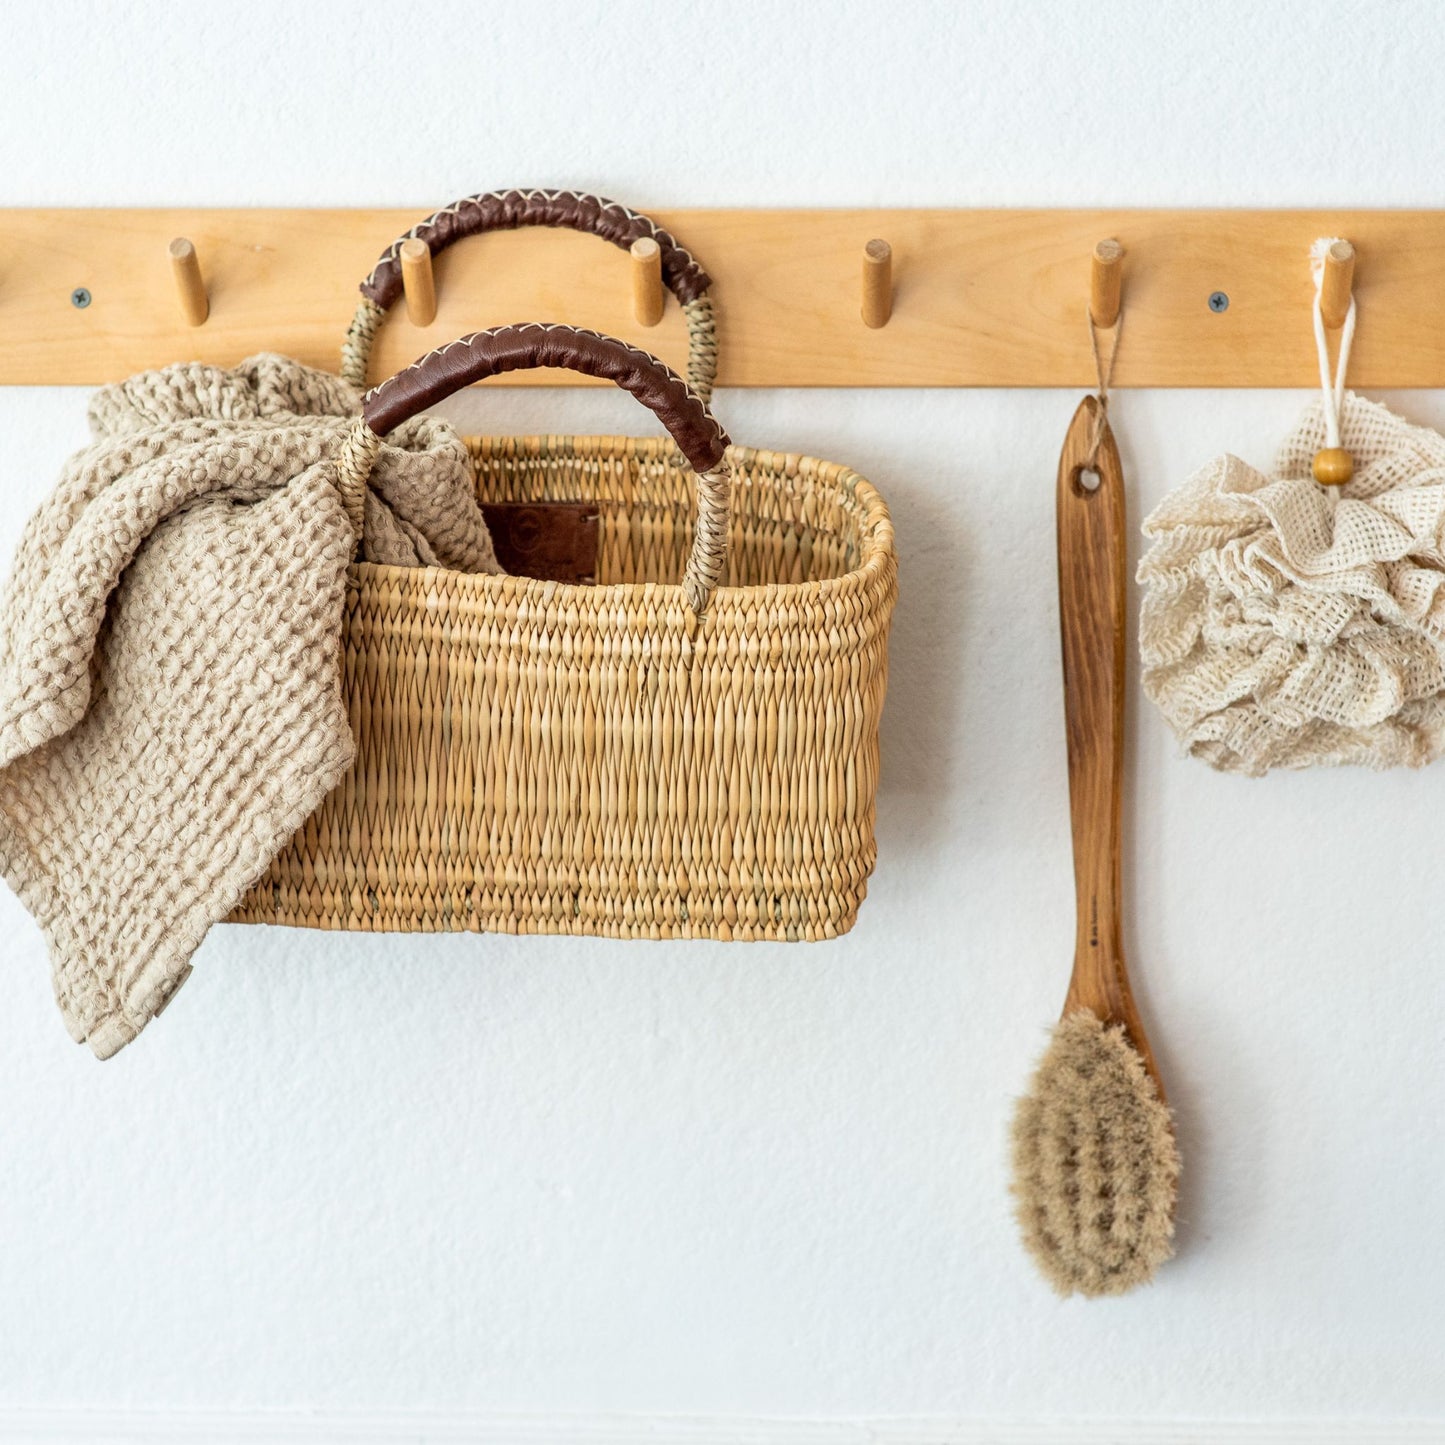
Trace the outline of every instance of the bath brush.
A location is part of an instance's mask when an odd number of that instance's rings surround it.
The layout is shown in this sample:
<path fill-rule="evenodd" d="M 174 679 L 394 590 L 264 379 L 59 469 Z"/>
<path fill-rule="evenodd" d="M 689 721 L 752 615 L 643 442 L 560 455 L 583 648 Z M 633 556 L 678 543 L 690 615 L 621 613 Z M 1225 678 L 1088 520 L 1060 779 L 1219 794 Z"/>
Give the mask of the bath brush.
<path fill-rule="evenodd" d="M 1048 1280 L 1060 1294 L 1117 1295 L 1147 1280 L 1171 1254 L 1179 1159 L 1162 1083 L 1131 992 L 1122 948 L 1120 875 L 1125 641 L 1125 499 L 1117 445 L 1095 397 L 1089 395 L 1076 410 L 1061 454 L 1057 490 L 1058 563 L 1068 761 L 1077 916 L 1073 971 L 1061 1020 L 1013 1119 L 1013 1188 L 1023 1239 Z"/>

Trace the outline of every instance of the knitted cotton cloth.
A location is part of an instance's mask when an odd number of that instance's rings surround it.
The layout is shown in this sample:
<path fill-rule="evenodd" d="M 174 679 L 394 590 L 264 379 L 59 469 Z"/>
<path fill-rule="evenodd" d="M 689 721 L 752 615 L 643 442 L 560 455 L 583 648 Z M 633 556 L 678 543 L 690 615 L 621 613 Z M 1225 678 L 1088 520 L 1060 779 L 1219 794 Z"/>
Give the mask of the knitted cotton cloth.
<path fill-rule="evenodd" d="M 89 410 L 94 443 L 67 463 L 57 487 L 28 523 L 0 603 L 0 869 L 47 936 L 57 1000 L 72 1036 L 107 1058 L 136 1036 L 190 972 L 190 958 L 213 922 L 223 919 L 351 764 L 353 747 L 340 686 L 340 638 L 347 571 L 359 540 L 340 493 L 335 457 L 361 399 L 355 388 L 283 357 L 263 354 L 232 371 L 196 365 L 143 374 L 97 394 Z M 461 438 L 446 423 L 422 417 L 398 429 L 379 450 L 365 498 L 361 556 L 376 562 L 498 571 Z"/>
<path fill-rule="evenodd" d="M 1189 752 L 1224 770 L 1259 775 L 1271 768 L 1354 763 L 1376 768 L 1427 763 L 1440 754 L 1445 736 L 1445 436 L 1410 424 L 1381 405 L 1347 394 L 1341 416 L 1341 443 L 1354 456 L 1355 475 L 1345 488 L 1324 490 L 1311 479 L 1312 456 L 1327 443 L 1321 405 L 1310 407 L 1283 446 L 1271 477 L 1226 454 L 1210 463 L 1160 505 L 1143 524 L 1151 545 L 1137 572 L 1145 590 L 1139 629 L 1144 686 Z"/>

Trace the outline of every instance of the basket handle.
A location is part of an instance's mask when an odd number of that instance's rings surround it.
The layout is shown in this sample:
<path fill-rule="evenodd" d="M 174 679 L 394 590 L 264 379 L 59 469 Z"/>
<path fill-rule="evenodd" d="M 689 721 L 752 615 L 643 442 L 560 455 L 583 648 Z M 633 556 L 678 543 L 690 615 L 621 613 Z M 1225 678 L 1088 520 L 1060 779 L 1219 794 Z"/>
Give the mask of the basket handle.
<path fill-rule="evenodd" d="M 360 287 L 362 298 L 342 349 L 342 377 L 363 388 L 373 338 L 386 312 L 402 294 L 401 245 L 410 238 L 424 241 L 433 256 L 470 235 L 535 226 L 565 228 L 596 235 L 625 250 L 643 236 L 655 240 L 660 248 L 663 282 L 684 309 L 689 333 L 688 383 L 706 403 L 710 398 L 717 362 L 712 306 L 708 292 L 712 280 L 697 261 L 672 235 L 649 218 L 609 199 L 575 191 L 514 188 L 471 195 L 437 211 L 390 244 Z"/>
<path fill-rule="evenodd" d="M 435 349 L 365 394 L 362 413 L 343 450 L 340 466 L 342 492 L 356 522 L 369 471 L 381 437 L 429 406 L 474 383 L 505 372 L 546 367 L 564 368 L 613 382 L 655 412 L 697 476 L 698 513 L 692 546 L 681 583 L 694 614 L 704 615 L 721 577 L 725 561 L 730 501 L 730 475 L 724 461 L 729 439 L 704 403 L 681 377 L 652 355 L 600 333 L 559 324 L 526 323 L 483 330 Z"/>

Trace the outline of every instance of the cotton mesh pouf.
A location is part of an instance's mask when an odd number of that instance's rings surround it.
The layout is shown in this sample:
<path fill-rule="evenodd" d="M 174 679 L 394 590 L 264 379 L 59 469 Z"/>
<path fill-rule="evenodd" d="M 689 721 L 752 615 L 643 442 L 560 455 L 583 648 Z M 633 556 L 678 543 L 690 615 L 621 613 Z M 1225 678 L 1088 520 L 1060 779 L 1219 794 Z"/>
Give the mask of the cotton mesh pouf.
<path fill-rule="evenodd" d="M 1145 591 L 1139 629 L 1144 686 L 1188 751 L 1222 770 L 1260 776 L 1271 768 L 1345 764 L 1418 766 L 1438 757 L 1445 739 L 1445 536 L 1445 437 L 1344 390 L 1357 310 L 1352 294 L 1342 316 L 1333 378 L 1322 301 L 1328 271 L 1354 256 L 1349 244 L 1323 237 L 1311 250 L 1315 290 L 1312 314 L 1321 392 L 1287 439 L 1269 477 L 1229 454 L 1215 459 L 1163 502 L 1143 524 L 1151 545 L 1137 572 Z"/>
<path fill-rule="evenodd" d="M 1144 688 L 1190 753 L 1223 770 L 1259 776 L 1272 768 L 1354 763 L 1376 768 L 1432 761 L 1445 743 L 1445 436 L 1409 423 L 1383 406 L 1345 392 L 1338 408 L 1338 440 L 1333 440 L 1324 398 L 1304 414 L 1267 477 L 1230 454 L 1212 461 L 1158 507 L 1143 525 L 1151 544 L 1137 574 L 1145 590 L 1139 629 Z M 1354 476 L 1341 488 L 1323 488 L 1313 478 L 1315 454 L 1332 443 L 1353 454 Z"/>

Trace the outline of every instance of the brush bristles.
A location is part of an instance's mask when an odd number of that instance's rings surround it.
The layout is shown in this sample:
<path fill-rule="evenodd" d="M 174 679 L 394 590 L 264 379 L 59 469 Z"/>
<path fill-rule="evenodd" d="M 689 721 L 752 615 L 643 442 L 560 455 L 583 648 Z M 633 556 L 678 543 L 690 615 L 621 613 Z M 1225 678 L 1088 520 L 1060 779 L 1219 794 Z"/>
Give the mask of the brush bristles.
<path fill-rule="evenodd" d="M 1169 1113 L 1141 1059 L 1120 1026 L 1106 1026 L 1090 1012 L 1075 1012 L 1060 1022 L 1025 1097 L 1019 1101 L 1013 1128 L 1014 1190 L 1023 1239 L 1049 1281 L 1060 1294 L 1118 1295 L 1150 1279 L 1159 1265 L 1172 1255 L 1173 1217 L 1180 1165 Z"/>

